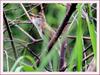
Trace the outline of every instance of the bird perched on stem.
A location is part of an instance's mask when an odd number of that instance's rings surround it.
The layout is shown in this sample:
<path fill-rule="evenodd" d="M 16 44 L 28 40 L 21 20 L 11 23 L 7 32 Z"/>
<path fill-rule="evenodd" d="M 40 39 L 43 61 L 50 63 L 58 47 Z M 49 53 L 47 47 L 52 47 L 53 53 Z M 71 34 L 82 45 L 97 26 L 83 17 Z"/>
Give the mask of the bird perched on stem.
<path fill-rule="evenodd" d="M 51 37 L 55 32 L 47 23 L 44 15 L 40 12 L 39 15 L 36 15 L 32 13 L 30 13 L 31 15 L 31 19 L 33 20 L 31 20 L 37 29 L 41 38 L 43 38 L 44 29 L 45 30 L 46 30 L 50 33 Z"/>

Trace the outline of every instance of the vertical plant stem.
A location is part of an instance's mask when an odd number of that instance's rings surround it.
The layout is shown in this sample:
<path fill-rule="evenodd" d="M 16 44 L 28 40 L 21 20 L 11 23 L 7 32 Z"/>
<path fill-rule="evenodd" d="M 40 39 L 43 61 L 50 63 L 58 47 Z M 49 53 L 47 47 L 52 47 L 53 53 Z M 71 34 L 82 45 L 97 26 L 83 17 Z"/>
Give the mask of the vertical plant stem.
<path fill-rule="evenodd" d="M 3 11 L 3 16 L 5 24 L 7 28 L 8 33 L 10 40 L 13 40 L 13 37 L 9 26 L 4 12 Z M 18 55 L 17 57 L 17 53 L 14 43 L 14 41 L 11 41 L 11 44 L 12 46 L 15 59 L 17 59 Z"/>
<path fill-rule="evenodd" d="M 83 37 L 82 24 L 82 16 L 81 18 L 82 14 L 82 6 L 84 5 L 78 4 L 77 8 L 78 12 L 78 15 L 77 20 L 78 18 L 77 23 L 77 30 L 76 37 L 77 35 L 76 40 L 76 41 L 75 45 L 71 54 L 71 56 L 69 60 L 69 61 L 68 65 L 69 63 L 68 71 L 72 71 L 73 70 L 73 66 L 76 62 L 77 64 L 77 71 L 81 71 L 82 69 L 82 63 L 83 53 L 82 55 L 83 51 Z M 75 62 L 75 60 L 76 60 L 76 61 Z"/>
<path fill-rule="evenodd" d="M 9 72 L 9 65 L 8 54 L 6 50 L 4 50 L 6 57 L 7 64 L 6 62 L 7 66 L 7 72 Z"/>
<path fill-rule="evenodd" d="M 97 54 L 97 47 L 96 47 L 97 45 L 96 36 L 97 38 L 96 34 L 95 27 L 93 23 L 93 21 L 92 23 L 88 17 L 91 15 L 88 15 L 84 10 L 83 13 L 85 15 L 88 27 L 91 40 L 92 45 L 95 58 L 96 60 Z"/>
<path fill-rule="evenodd" d="M 78 17 L 77 30 L 77 36 L 76 41 L 77 47 L 76 45 L 77 49 L 76 47 L 77 55 L 77 70 L 80 71 L 82 70 L 82 66 L 83 52 L 83 37 L 82 24 L 82 7 L 80 3 L 77 8 L 78 10 L 78 14 L 79 12 Z"/>
<path fill-rule="evenodd" d="M 96 57 L 97 53 L 97 49 L 96 45 L 97 47 L 96 35 L 95 31 L 95 27 L 94 23 L 92 19 L 90 19 L 90 25 L 88 25 L 89 30 L 91 39 L 92 44 L 93 48 L 94 56 L 95 54 L 95 60 L 97 56 Z M 88 16 L 90 17 L 94 17 L 92 16 L 91 7 L 89 3 L 88 6 L 88 13 L 89 11 Z"/>
<path fill-rule="evenodd" d="M 62 44 L 61 48 L 60 52 L 61 50 L 60 55 L 60 60 L 59 71 L 63 71 L 63 69 L 65 66 L 64 67 L 65 61 L 65 57 L 67 44 L 67 43 L 66 39 Z"/>

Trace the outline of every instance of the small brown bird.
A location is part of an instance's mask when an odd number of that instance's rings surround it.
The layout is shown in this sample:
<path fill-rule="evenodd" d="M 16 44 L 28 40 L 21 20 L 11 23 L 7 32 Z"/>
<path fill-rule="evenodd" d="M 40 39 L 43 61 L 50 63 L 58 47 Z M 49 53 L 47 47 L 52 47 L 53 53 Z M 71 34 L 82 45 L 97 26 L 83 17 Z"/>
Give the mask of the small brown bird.
<path fill-rule="evenodd" d="M 39 33 L 39 34 L 41 37 L 42 39 L 43 37 L 43 33 L 46 29 L 50 34 L 51 37 L 55 32 L 47 23 L 43 14 L 41 13 L 38 14 L 40 15 L 31 14 L 31 18 L 33 23 L 37 29 Z"/>
<path fill-rule="evenodd" d="M 43 38 L 43 34 L 42 33 L 44 28 L 43 21 L 42 17 L 38 15 L 31 14 L 31 20 L 32 22 L 35 26 L 38 31 L 41 38 Z"/>

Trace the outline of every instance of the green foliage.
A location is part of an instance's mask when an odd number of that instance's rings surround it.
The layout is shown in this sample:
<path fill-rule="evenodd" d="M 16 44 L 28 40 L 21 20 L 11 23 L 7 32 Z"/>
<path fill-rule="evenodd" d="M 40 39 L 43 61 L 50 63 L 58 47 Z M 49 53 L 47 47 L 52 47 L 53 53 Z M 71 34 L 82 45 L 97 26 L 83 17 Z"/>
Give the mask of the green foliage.
<path fill-rule="evenodd" d="M 43 30 L 43 39 L 40 41 L 35 43 L 34 44 L 33 39 L 40 40 L 41 38 L 39 34 L 39 33 L 34 25 L 35 24 L 28 23 L 29 21 L 28 17 L 26 16 L 24 11 L 19 3 L 7 3 L 7 4 L 4 8 L 5 14 L 6 12 L 6 17 L 8 21 L 11 31 L 13 39 L 14 40 L 10 40 L 4 22 L 4 28 L 5 30 L 3 34 L 4 34 L 4 53 L 3 58 L 4 56 L 3 70 L 9 72 L 9 71 L 12 72 L 44 72 L 49 70 L 53 72 L 59 72 L 60 70 L 60 62 L 61 48 L 63 41 L 66 41 L 67 42 L 65 48 L 66 50 L 64 62 L 65 62 L 64 65 L 66 65 L 65 72 L 71 71 L 72 72 L 76 71 L 83 72 L 85 66 L 90 64 L 91 60 L 93 57 L 90 58 L 85 60 L 86 62 L 87 63 L 82 62 L 85 57 L 86 54 L 86 56 L 93 52 L 96 59 L 97 53 L 97 47 L 96 36 L 97 38 L 96 29 L 96 24 L 91 17 L 96 18 L 94 14 L 98 11 L 94 10 L 96 11 L 91 11 L 93 10 L 92 5 L 95 9 L 96 8 L 96 4 L 91 5 L 89 4 L 77 4 L 77 8 L 75 12 L 71 15 L 69 22 L 67 26 L 64 30 L 60 37 L 59 37 L 57 41 L 54 45 L 50 52 L 48 52 L 48 44 L 50 40 L 55 34 L 52 35 L 52 34 L 49 30 L 53 30 L 57 31 L 57 29 L 61 23 L 62 23 L 66 13 L 67 9 L 67 8 L 66 4 L 61 4 L 57 3 L 57 4 L 52 3 L 48 4 L 43 4 L 44 9 L 44 13 L 48 27 L 47 25 L 48 28 Z M 40 4 L 28 3 L 27 4 L 23 4 L 25 7 L 28 13 L 34 13 L 35 15 L 39 15 L 40 8 Z M 12 41 L 15 43 L 15 47 L 17 51 L 18 55 L 18 56 L 17 60 L 14 59 L 13 50 L 10 42 Z M 84 52 L 84 51 L 87 47 L 87 46 L 91 45 L 92 43 L 92 47 L 88 48 L 88 51 Z M 40 59 L 39 64 L 38 66 L 37 64 L 37 57 Z M 74 36 L 74 38 L 69 37 L 70 35 Z M 84 37 L 88 37 L 88 39 L 86 38 Z"/>
<path fill-rule="evenodd" d="M 58 27 L 60 25 L 64 18 L 66 12 L 66 8 L 63 6 L 59 4 L 50 4 L 47 6 L 46 13 L 46 19 L 49 25 L 53 27 Z"/>
<path fill-rule="evenodd" d="M 88 6 L 89 10 L 88 8 L 89 12 L 89 14 L 85 14 L 88 27 L 90 36 L 93 49 L 94 54 L 95 56 L 95 60 L 97 56 L 97 44 L 96 35 L 95 26 L 93 22 L 94 21 L 90 19 L 89 21 L 89 16 L 92 17 L 91 9 L 89 3 Z"/>
<path fill-rule="evenodd" d="M 24 64 L 23 67 L 21 66 L 20 67 L 17 67 L 18 64 L 20 65 L 22 61 L 22 60 L 28 59 L 30 62 L 35 65 L 35 62 L 34 59 L 31 56 L 28 56 L 26 55 L 26 56 L 22 56 L 18 58 L 17 61 L 14 63 L 13 67 L 11 68 L 11 70 L 10 70 L 12 72 L 12 71 L 17 71 L 21 69 L 27 70 L 26 69 L 28 70 L 31 70 L 32 71 L 33 69 L 32 69 L 32 66 L 28 66 Z M 26 69 L 25 69 L 26 66 Z M 20 63 L 20 64 L 19 63 Z M 17 67 L 17 68 L 16 67 Z M 27 69 L 28 68 L 28 69 Z"/>

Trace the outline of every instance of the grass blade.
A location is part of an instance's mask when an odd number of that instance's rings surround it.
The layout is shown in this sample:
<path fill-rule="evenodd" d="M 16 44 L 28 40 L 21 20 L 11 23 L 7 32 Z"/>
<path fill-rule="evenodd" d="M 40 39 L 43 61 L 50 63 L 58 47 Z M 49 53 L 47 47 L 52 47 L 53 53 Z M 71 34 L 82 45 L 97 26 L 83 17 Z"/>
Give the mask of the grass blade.
<path fill-rule="evenodd" d="M 83 38 L 82 25 L 82 7 L 80 3 L 77 8 L 78 10 L 78 14 L 79 12 L 78 17 L 77 30 L 77 39 L 76 40 L 77 44 L 76 42 L 77 46 L 77 59 L 78 57 L 77 62 L 78 62 L 77 65 L 77 70 L 80 71 L 82 70 L 82 61 L 83 57 L 82 59 L 83 55 Z"/>
<path fill-rule="evenodd" d="M 31 57 L 27 55 L 28 56 L 23 56 L 19 57 L 15 63 L 14 64 L 10 71 L 12 72 L 15 71 L 16 68 L 19 63 L 26 58 L 27 59 L 33 64 L 35 64 L 35 60 Z"/>
<path fill-rule="evenodd" d="M 82 16 L 82 5 L 81 4 L 78 4 L 77 9 L 78 10 L 78 20 L 77 20 L 77 34 L 76 35 L 78 36 L 76 37 L 76 43 L 74 47 L 72 54 L 69 60 L 70 62 L 69 62 L 69 66 L 68 69 L 69 71 L 72 71 L 73 68 L 73 64 L 75 64 L 77 62 L 77 71 L 81 71 L 82 70 L 82 57 L 83 57 L 82 52 L 83 51 L 83 32 L 82 32 L 82 19 L 81 19 L 81 16 Z M 77 58 L 77 59 L 76 58 Z M 76 59 L 76 60 L 75 59 Z M 74 60 L 75 60 L 75 61 Z"/>
<path fill-rule="evenodd" d="M 96 58 L 97 53 L 96 55 L 97 51 L 96 53 L 97 48 L 96 45 L 97 47 L 96 34 L 95 28 L 93 22 L 90 22 L 89 17 L 86 13 L 87 12 L 83 12 L 86 18 L 87 23 L 88 27 L 91 40 L 92 45 L 95 58 Z"/>

